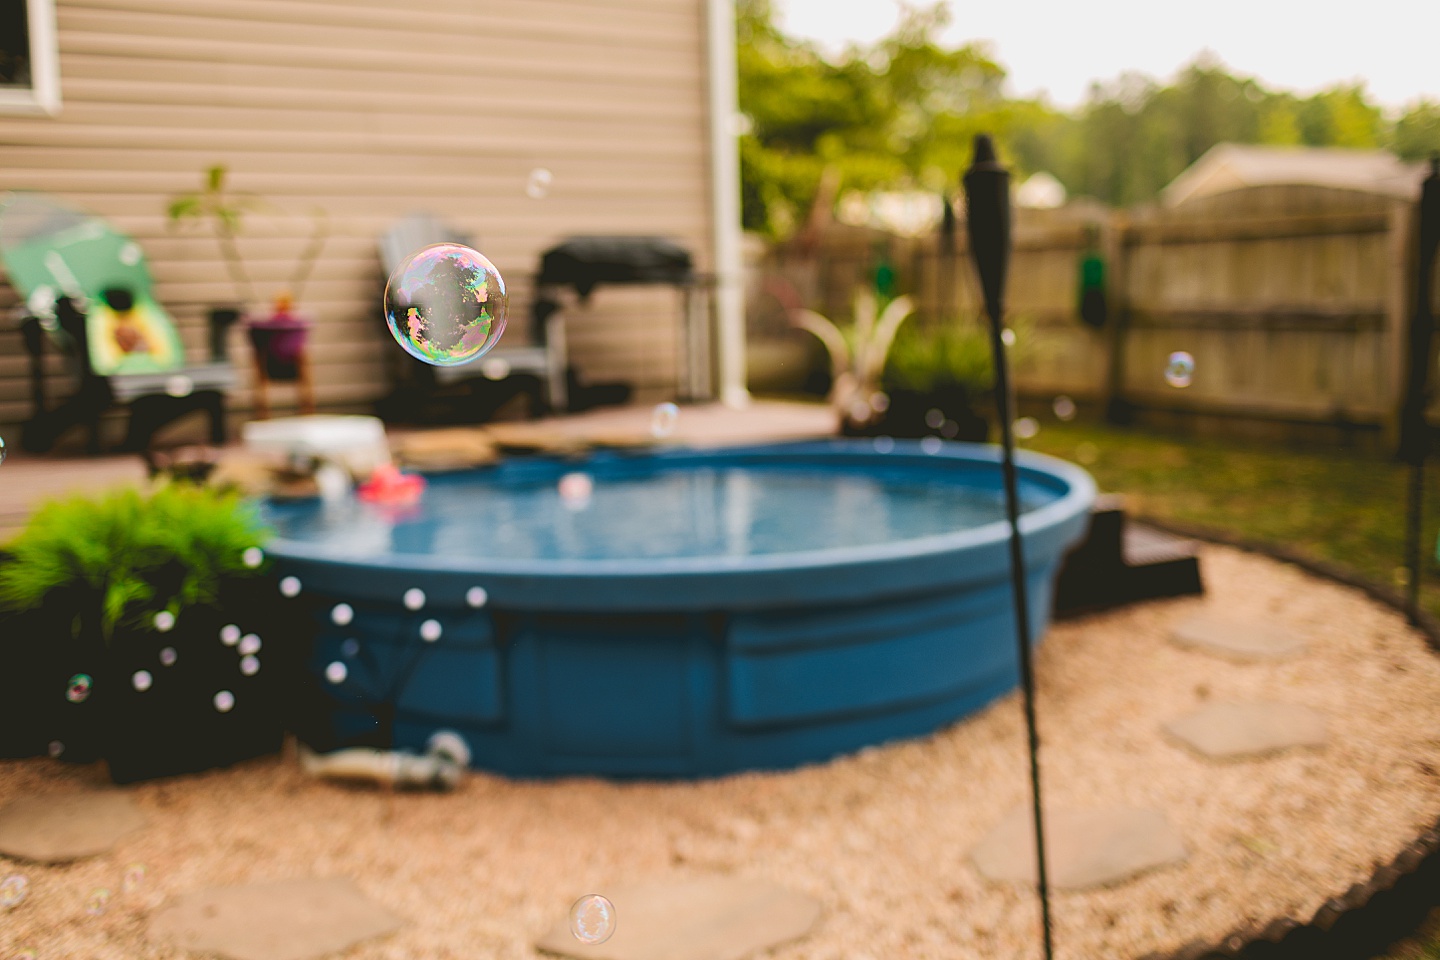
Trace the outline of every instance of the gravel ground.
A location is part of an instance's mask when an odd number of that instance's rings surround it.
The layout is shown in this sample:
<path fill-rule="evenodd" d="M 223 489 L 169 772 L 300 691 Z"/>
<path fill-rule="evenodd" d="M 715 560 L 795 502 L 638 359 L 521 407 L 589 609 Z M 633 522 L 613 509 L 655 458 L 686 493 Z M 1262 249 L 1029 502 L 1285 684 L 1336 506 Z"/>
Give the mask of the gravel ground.
<path fill-rule="evenodd" d="M 356 947 L 347 959 L 533 958 L 532 943 L 581 895 L 617 882 L 716 872 L 770 879 L 820 899 L 825 913 L 811 937 L 773 952 L 775 960 L 841 960 L 1039 956 L 1034 895 L 1016 886 L 987 884 L 966 857 L 987 830 L 1027 798 L 1021 715 L 1014 696 L 937 735 L 786 773 L 745 775 L 700 783 L 614 784 L 585 779 L 525 784 L 476 773 L 453 795 L 393 794 L 309 781 L 291 757 L 253 762 L 231 770 L 130 788 L 153 822 L 106 856 L 61 868 L 0 863 L 0 873 L 23 872 L 32 881 L 28 900 L 0 918 L 0 958 L 32 947 L 40 958 L 172 958 L 180 952 L 144 940 L 145 915 L 171 897 L 199 887 L 311 875 L 344 875 L 410 924 L 391 938 Z M 1192 851 L 1189 859 L 1114 888 L 1056 896 L 1056 954 L 1065 958 L 1134 956 L 1220 936 L 1244 921 L 1309 913 L 1387 860 L 1440 815 L 1440 660 L 1397 614 L 1350 590 L 1238 551 L 1209 546 L 1202 557 L 1208 596 L 1148 604 L 1053 627 L 1037 661 L 1047 795 L 1055 804 L 1156 806 L 1166 811 Z M 1204 761 L 1165 740 L 1158 726 L 1208 700 L 1278 698 L 1324 710 L 1332 720 L 1326 748 L 1228 764 Z M 1310 651 L 1284 663 L 1234 664 L 1167 643 L 1170 626 L 1202 609 L 1285 624 L 1310 639 Z M 103 783 L 102 771 L 37 760 L 0 763 L 0 800 Z M 139 890 L 123 893 L 120 877 L 136 861 L 149 869 Z M 84 902 L 100 886 L 114 893 L 106 913 L 90 917 Z"/>

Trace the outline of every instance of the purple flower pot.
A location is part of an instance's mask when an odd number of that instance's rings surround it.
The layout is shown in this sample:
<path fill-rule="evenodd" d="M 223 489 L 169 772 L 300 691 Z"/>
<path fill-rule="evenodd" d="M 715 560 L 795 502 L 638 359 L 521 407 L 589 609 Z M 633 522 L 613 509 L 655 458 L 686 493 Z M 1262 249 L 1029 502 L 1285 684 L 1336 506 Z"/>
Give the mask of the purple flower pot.
<path fill-rule="evenodd" d="M 303 354 L 311 322 L 288 313 L 263 320 L 249 320 L 247 326 L 253 349 L 264 362 L 267 376 L 272 380 L 295 380 L 298 375 L 298 363 Z"/>

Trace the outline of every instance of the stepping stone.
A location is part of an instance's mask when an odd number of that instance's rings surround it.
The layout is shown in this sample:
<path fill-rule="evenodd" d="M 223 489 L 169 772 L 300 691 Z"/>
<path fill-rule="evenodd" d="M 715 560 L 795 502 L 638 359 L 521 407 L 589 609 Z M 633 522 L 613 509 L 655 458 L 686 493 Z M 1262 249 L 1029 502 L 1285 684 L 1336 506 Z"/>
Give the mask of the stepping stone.
<path fill-rule="evenodd" d="M 145 825 L 146 818 L 129 795 L 116 791 L 43 795 L 13 801 L 0 810 L 0 855 L 44 863 L 61 863 L 98 855 L 109 851 L 121 837 Z"/>
<path fill-rule="evenodd" d="M 1207 614 L 1201 614 L 1177 626 L 1172 633 L 1172 640 L 1179 645 L 1200 650 L 1230 659 L 1247 662 L 1286 659 L 1301 653 L 1307 647 L 1304 638 L 1272 625 L 1221 619 Z"/>
<path fill-rule="evenodd" d="M 1130 808 L 1080 809 L 1047 809 L 1045 813 L 1048 880 L 1053 888 L 1075 890 L 1118 883 L 1149 869 L 1184 860 L 1188 854 L 1181 839 L 1160 810 Z M 972 852 L 971 859 L 982 874 L 990 880 L 1036 883 L 1036 860 L 1032 812 L 1028 806 L 1015 810 L 990 832 Z"/>
<path fill-rule="evenodd" d="M 585 960 L 733 960 L 804 937 L 820 915 L 820 904 L 812 898 L 768 883 L 733 877 L 718 876 L 693 879 L 675 879 L 597 891 L 614 903 L 616 927 L 612 938 L 598 945 L 581 943 L 570 932 L 568 915 L 535 943 L 539 950 Z"/>
<path fill-rule="evenodd" d="M 1297 747 L 1316 747 L 1325 745 L 1327 734 L 1325 717 L 1317 711 L 1298 705 L 1268 702 L 1212 704 L 1172 720 L 1164 725 L 1164 731 L 1205 756 L 1217 759 L 1239 758 Z"/>
<path fill-rule="evenodd" d="M 149 927 L 149 938 L 166 941 L 193 952 L 216 954 L 234 960 L 305 960 L 344 950 L 357 943 L 395 931 L 402 921 L 364 896 L 347 878 L 289 880 L 271 883 L 204 890 L 185 895 L 152 917 Z"/>

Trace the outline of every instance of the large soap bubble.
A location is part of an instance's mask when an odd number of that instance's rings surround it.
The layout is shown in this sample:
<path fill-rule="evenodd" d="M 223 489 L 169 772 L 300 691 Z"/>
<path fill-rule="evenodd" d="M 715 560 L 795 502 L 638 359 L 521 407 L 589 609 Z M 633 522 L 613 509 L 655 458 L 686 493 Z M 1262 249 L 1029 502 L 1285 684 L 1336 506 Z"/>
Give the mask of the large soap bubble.
<path fill-rule="evenodd" d="M 498 342 L 504 330 L 508 299 L 503 278 L 491 262 L 477 251 L 458 243 L 439 243 L 422 248 L 403 260 L 390 276 L 385 293 L 386 324 L 399 344 L 411 355 L 432 365 L 447 366 L 470 362 L 489 352 Z"/>

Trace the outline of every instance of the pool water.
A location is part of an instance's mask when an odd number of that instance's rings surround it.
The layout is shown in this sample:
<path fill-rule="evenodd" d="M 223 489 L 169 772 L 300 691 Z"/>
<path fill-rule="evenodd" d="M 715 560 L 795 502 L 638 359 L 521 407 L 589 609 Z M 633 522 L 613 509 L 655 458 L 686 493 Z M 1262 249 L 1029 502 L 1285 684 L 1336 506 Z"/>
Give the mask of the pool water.
<path fill-rule="evenodd" d="M 828 470 L 756 465 L 639 470 L 621 462 L 589 472 L 567 471 L 561 463 L 519 476 L 489 472 L 433 477 L 419 504 L 409 512 L 354 500 L 273 507 L 270 519 L 281 537 L 344 550 L 354 560 L 394 554 L 428 554 L 473 561 L 587 560 L 746 557 L 863 547 L 960 531 L 1005 519 L 1001 490 L 979 487 L 957 470 Z M 1058 493 L 1036 487 L 1024 490 L 1022 505 L 1028 511 L 1055 499 Z"/>

